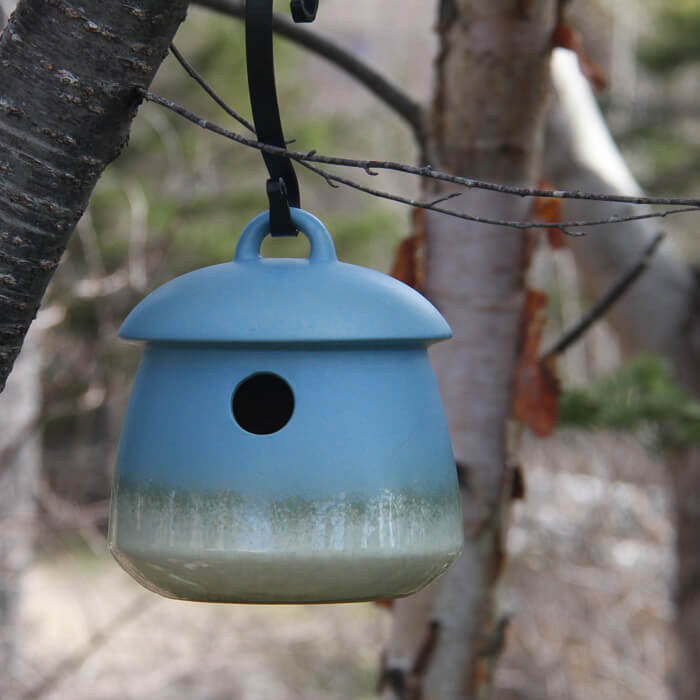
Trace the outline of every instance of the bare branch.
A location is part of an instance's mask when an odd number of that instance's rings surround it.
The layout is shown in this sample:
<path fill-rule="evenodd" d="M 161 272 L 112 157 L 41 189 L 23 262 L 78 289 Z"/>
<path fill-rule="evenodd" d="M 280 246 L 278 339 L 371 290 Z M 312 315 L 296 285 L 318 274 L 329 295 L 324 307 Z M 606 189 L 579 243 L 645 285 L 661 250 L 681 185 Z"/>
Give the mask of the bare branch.
<path fill-rule="evenodd" d="M 697 211 L 697 207 L 688 207 L 672 210 L 635 215 L 613 216 L 606 218 L 576 221 L 550 222 L 527 221 L 523 222 L 483 217 L 436 206 L 437 203 L 460 196 L 464 192 L 455 192 L 432 201 L 427 202 L 368 187 L 349 179 L 330 173 L 307 162 L 299 161 L 301 165 L 321 176 L 328 182 L 340 183 L 357 190 L 376 197 L 393 201 L 417 208 L 429 210 L 448 215 L 453 217 L 484 224 L 502 226 L 523 230 L 533 228 L 554 228 L 561 229 L 567 236 L 578 237 L 586 235 L 582 232 L 571 231 L 570 228 L 596 226 L 654 218 L 662 218 L 672 214 Z"/>
<path fill-rule="evenodd" d="M 464 193 L 459 192 L 453 193 L 448 197 L 439 198 L 431 203 L 406 197 L 362 185 L 353 180 L 330 173 L 307 162 L 301 161 L 301 165 L 324 178 L 329 183 L 339 183 L 367 194 L 417 208 L 429 210 L 448 215 L 457 218 L 482 224 L 503 226 L 521 229 L 526 229 L 534 227 L 560 227 L 560 225 L 546 223 L 542 224 L 534 222 L 521 222 L 504 220 L 478 216 L 452 210 L 437 206 L 434 204 L 448 198 L 453 198 Z M 578 236 L 583 234 L 574 233 L 562 228 L 567 235 Z"/>
<path fill-rule="evenodd" d="M 247 120 L 227 104 L 213 89 L 185 58 L 172 42 L 170 45 L 170 51 L 184 69 L 204 90 L 214 101 L 218 105 L 228 114 L 254 134 L 256 134 L 256 130 L 252 123 Z"/>
<path fill-rule="evenodd" d="M 363 85 L 379 99 L 392 109 L 410 125 L 419 144 L 422 144 L 422 110 L 420 105 L 381 75 L 375 69 L 327 38 L 303 28 L 278 15 L 273 15 L 273 30 L 277 33 L 324 58 L 336 65 Z M 246 4 L 240 0 L 195 0 L 195 4 L 223 13 L 238 19 L 244 18 Z"/>
<path fill-rule="evenodd" d="M 568 330 L 542 355 L 541 359 L 543 360 L 562 353 L 575 342 L 598 320 L 604 316 L 607 312 L 622 296 L 642 274 L 646 270 L 653 255 L 665 237 L 665 233 L 659 232 L 648 244 L 637 262 L 617 280 L 601 298 L 573 327 Z"/>
<path fill-rule="evenodd" d="M 140 94 L 147 100 L 167 108 L 202 128 L 246 146 L 277 155 L 282 155 L 302 164 L 316 163 L 361 169 L 370 175 L 377 175 L 376 170 L 388 170 L 451 183 L 470 189 L 479 189 L 524 197 L 546 197 L 604 201 L 614 203 L 649 204 L 684 207 L 634 215 L 613 215 L 603 218 L 589 220 L 556 222 L 512 221 L 473 216 L 423 202 L 367 187 L 348 179 L 323 171 L 315 170 L 328 181 L 334 181 L 375 196 L 410 205 L 485 224 L 504 226 L 517 229 L 540 228 L 560 228 L 569 235 L 583 235 L 569 229 L 654 218 L 659 218 L 700 209 L 700 199 L 649 197 L 638 197 L 559 190 L 548 190 L 497 184 L 454 175 L 436 170 L 429 166 L 414 166 L 390 161 L 362 160 L 318 155 L 315 150 L 304 153 L 266 144 L 233 132 L 196 115 L 180 105 L 147 90 L 139 89 Z"/>
<path fill-rule="evenodd" d="M 455 198 L 461 196 L 464 192 L 453 192 L 437 198 L 433 200 L 429 203 L 431 207 L 432 206 L 436 205 L 444 201 L 447 201 Z"/>

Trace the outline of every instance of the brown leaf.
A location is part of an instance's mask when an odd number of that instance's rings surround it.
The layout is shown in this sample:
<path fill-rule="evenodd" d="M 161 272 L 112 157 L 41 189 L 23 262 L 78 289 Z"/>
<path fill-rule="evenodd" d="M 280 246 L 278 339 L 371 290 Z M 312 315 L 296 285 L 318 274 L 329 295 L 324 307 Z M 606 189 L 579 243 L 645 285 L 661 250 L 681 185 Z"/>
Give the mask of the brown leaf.
<path fill-rule="evenodd" d="M 604 71 L 591 57 L 587 52 L 584 46 L 581 33 L 565 21 L 560 21 L 555 27 L 552 39 L 552 46 L 570 49 L 576 53 L 582 73 L 596 90 L 602 90 L 607 87 L 608 81 Z"/>
<path fill-rule="evenodd" d="M 423 264 L 425 236 L 424 219 L 424 209 L 414 209 L 412 213 L 413 234 L 401 241 L 398 247 L 390 275 L 416 289 L 421 289 L 424 282 L 424 268 Z"/>
<path fill-rule="evenodd" d="M 565 233 L 559 228 L 547 228 L 546 233 L 547 239 L 551 249 L 556 250 L 566 247 L 567 243 Z"/>
<path fill-rule="evenodd" d="M 540 349 L 543 331 L 546 321 L 545 311 L 547 302 L 547 295 L 537 290 L 528 290 L 525 304 L 520 356 L 516 368 L 513 404 L 513 416 L 532 429 L 534 433 L 540 437 L 548 436 L 555 428 L 558 410 L 558 401 L 560 393 L 560 387 L 556 372 L 556 365 L 553 357 L 544 361 L 539 359 Z"/>

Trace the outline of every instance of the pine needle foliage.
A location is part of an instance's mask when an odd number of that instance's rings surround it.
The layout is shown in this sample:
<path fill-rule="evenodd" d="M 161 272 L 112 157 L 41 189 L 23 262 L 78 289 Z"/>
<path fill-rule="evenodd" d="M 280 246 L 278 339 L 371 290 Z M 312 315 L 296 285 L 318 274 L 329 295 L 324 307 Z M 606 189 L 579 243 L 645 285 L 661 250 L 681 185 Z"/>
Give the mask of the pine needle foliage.
<path fill-rule="evenodd" d="M 658 14 L 654 35 L 641 44 L 637 58 L 651 71 L 663 74 L 680 67 L 700 61 L 700 43 L 698 39 L 700 32 L 700 7 L 696 0 L 683 0 L 664 7 Z"/>
<path fill-rule="evenodd" d="M 700 443 L 700 404 L 678 386 L 672 378 L 668 365 L 658 357 L 651 355 L 639 355 L 613 375 L 586 387 L 565 391 L 560 401 L 559 425 L 595 429 L 606 429 L 636 433 L 654 448 L 665 450 Z"/>

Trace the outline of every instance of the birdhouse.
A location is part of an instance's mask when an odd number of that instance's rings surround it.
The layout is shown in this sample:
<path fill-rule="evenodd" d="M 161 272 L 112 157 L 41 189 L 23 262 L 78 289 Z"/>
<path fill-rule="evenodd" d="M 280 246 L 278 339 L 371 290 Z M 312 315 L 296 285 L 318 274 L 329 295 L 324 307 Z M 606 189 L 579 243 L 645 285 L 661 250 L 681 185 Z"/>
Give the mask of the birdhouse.
<path fill-rule="evenodd" d="M 148 589 L 169 597 L 202 601 L 265 603 L 343 602 L 399 597 L 415 592 L 445 571 L 463 548 L 456 469 L 437 385 L 426 351 L 429 344 L 452 334 L 437 310 L 417 292 L 384 274 L 338 261 L 330 234 L 319 220 L 303 210 L 291 208 L 293 224 L 311 241 L 308 259 L 261 258 L 260 245 L 269 231 L 269 213 L 259 215 L 243 230 L 232 262 L 195 270 L 163 285 L 137 305 L 119 331 L 122 338 L 147 341 L 127 411 L 115 472 L 109 538 L 111 551 L 121 566 Z"/>

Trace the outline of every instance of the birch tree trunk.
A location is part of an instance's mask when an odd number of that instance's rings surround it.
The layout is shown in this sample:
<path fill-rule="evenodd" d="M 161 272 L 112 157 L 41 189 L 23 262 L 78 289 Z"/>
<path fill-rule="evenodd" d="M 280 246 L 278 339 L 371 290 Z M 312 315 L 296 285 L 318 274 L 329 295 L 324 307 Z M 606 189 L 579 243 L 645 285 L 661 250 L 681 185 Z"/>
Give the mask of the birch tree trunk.
<path fill-rule="evenodd" d="M 453 447 L 460 471 L 466 550 L 448 573 L 427 591 L 395 603 L 393 630 L 386 652 L 382 681 L 384 699 L 452 700 L 490 697 L 494 665 L 502 645 L 506 620 L 499 619 L 493 589 L 505 563 L 505 539 L 514 475 L 514 430 L 510 430 L 513 379 L 523 321 L 525 238 L 520 232 L 479 225 L 430 213 L 426 217 L 425 291 L 452 324 L 454 339 L 436 346 L 432 355 L 449 422 Z M 428 146 L 427 162 L 444 170 L 495 182 L 533 186 L 538 178 L 548 91 L 551 38 L 556 19 L 555 1 L 478 0 L 446 0 L 439 3 L 438 27 L 440 46 L 436 69 L 434 100 L 427 124 Z M 530 203 L 526 200 L 474 191 L 454 201 L 471 213 L 512 220 L 527 219 Z"/>
<path fill-rule="evenodd" d="M 627 354 L 649 351 L 662 355 L 669 361 L 681 385 L 700 398 L 700 297 L 697 275 L 667 240 L 654 257 L 644 275 L 619 301 L 608 316 Z M 616 147 L 600 114 L 588 83 L 581 74 L 575 57 L 567 51 L 556 51 L 553 62 L 556 103 L 550 122 L 544 167 L 546 176 L 557 188 L 634 194 L 639 188 Z M 693 447 L 675 453 L 667 458 L 668 474 L 674 500 L 677 558 L 675 601 L 679 653 L 674 677 L 675 695 L 678 700 L 697 700 L 700 696 L 700 448 Z M 660 224 L 646 221 L 601 226 L 570 245 L 588 287 L 597 296 L 634 263 Z M 607 217 L 611 212 L 610 204 L 568 201 L 564 204 L 563 217 L 567 219 Z M 624 205 L 614 205 L 617 212 L 624 211 Z"/>
<path fill-rule="evenodd" d="M 140 100 L 136 87 L 148 87 L 168 50 L 168 46 L 186 11 L 188 0 L 136 0 L 126 3 L 114 0 L 73 5 L 66 0 L 21 0 L 0 39 L 0 304 L 0 391 L 7 377 L 59 259 L 101 173 L 127 143 L 130 124 Z"/>

